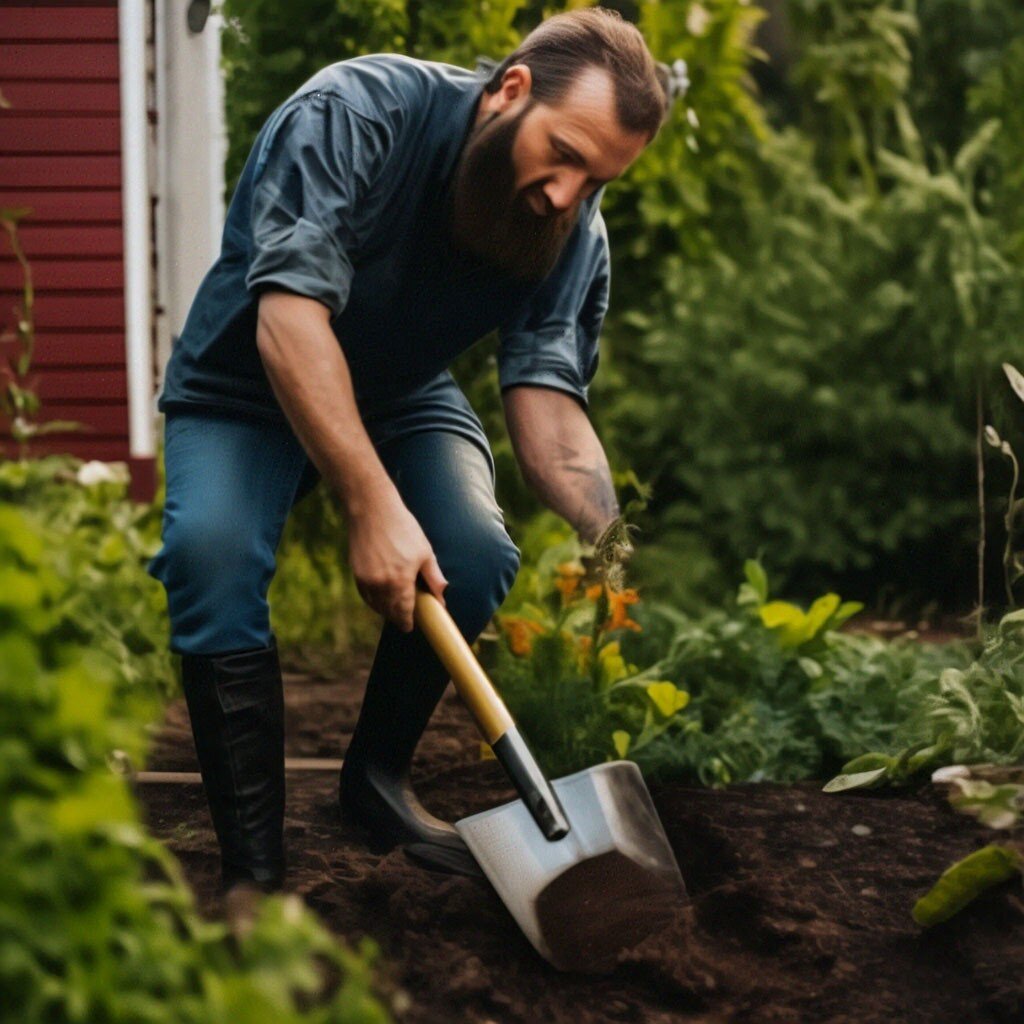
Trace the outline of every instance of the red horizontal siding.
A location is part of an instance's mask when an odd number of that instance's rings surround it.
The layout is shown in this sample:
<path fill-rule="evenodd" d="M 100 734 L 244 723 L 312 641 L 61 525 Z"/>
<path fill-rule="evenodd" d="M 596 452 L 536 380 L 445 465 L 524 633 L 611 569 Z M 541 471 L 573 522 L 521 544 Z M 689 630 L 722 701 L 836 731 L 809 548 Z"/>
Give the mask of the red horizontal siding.
<path fill-rule="evenodd" d="M 52 330 L 67 328 L 108 330 L 124 330 L 124 293 L 112 292 L 107 294 L 72 296 L 44 296 L 37 304 L 36 324 L 39 329 Z"/>
<path fill-rule="evenodd" d="M 19 238 L 31 266 L 35 291 L 36 346 L 33 363 L 34 386 L 43 402 L 42 419 L 79 421 L 84 430 L 43 438 L 30 449 L 36 453 L 69 452 L 83 458 L 128 459 L 127 373 L 125 364 L 118 26 L 117 3 L 21 3 L 14 7 L 0 2 L 0 88 L 12 107 L 0 113 L 0 206 L 25 206 L 31 209 L 19 227 Z M 22 272 L 5 237 L 0 236 L 0 324 L 10 323 L 12 309 L 21 300 Z"/>
<path fill-rule="evenodd" d="M 40 456 L 50 454 L 71 454 L 84 460 L 119 461 L 127 461 L 129 457 L 129 445 L 127 439 L 95 439 L 86 435 L 63 434 L 52 437 L 43 438 L 33 443 L 30 450 L 31 454 Z M 8 450 L 12 447 L 8 442 Z"/>
<path fill-rule="evenodd" d="M 57 420 L 77 422 L 83 424 L 83 432 L 96 439 L 115 440 L 128 437 L 127 410 L 125 404 L 97 405 L 63 399 L 59 401 L 50 401 L 43 408 L 42 420 Z"/>
<path fill-rule="evenodd" d="M 42 257 L 91 255 L 95 257 L 121 257 L 123 248 L 123 229 L 116 225 L 107 225 L 76 227 L 66 227 L 36 226 L 26 219 L 19 228 L 19 238 L 25 254 L 30 261 Z"/>
<path fill-rule="evenodd" d="M 41 374 L 35 390 L 44 403 L 60 400 L 74 400 L 90 405 L 96 402 L 127 401 L 127 377 L 125 367 L 114 369 L 97 370 L 93 369 L 69 368 L 54 370 Z"/>
<path fill-rule="evenodd" d="M 45 187 L 71 189 L 85 187 L 121 188 L 121 166 L 120 157 L 116 155 L 98 156 L 78 156 L 66 159 L 49 156 L 0 156 L 0 179 L 6 187 L 29 188 Z M 4 135 L 9 137 L 14 122 L 4 118 Z"/>
<path fill-rule="evenodd" d="M 120 259 L 99 259 L 74 258 L 70 259 L 34 259 L 29 262 L 37 295 L 53 291 L 68 290 L 123 289 L 123 265 Z M 12 259 L 0 260 L 0 291 L 15 292 L 21 288 L 23 278 L 20 266 Z"/>
<path fill-rule="evenodd" d="M 80 115 L 76 117 L 57 117 L 41 114 L 37 116 L 13 116 L 5 118 L 6 129 L 4 147 L 8 154 L 83 153 L 100 154 L 120 152 L 120 122 L 118 117 L 97 117 Z"/>
<path fill-rule="evenodd" d="M 122 199 L 120 190 L 66 191 L 34 191 L 30 189 L 10 190 L 0 187 L 0 207 L 23 206 L 29 208 L 23 223 L 33 225 L 66 221 L 106 222 L 120 225 L 122 216 Z"/>
<path fill-rule="evenodd" d="M 120 82 L 56 81 L 6 81 L 0 65 L 0 87 L 11 106 L 4 116 L 19 112 L 45 111 L 57 114 L 83 112 L 106 115 L 118 115 L 120 108 Z"/>
<path fill-rule="evenodd" d="M 98 79 L 117 80 L 119 72 L 119 50 L 116 42 L 80 43 L 70 40 L 66 42 L 9 42 L 4 44 L 4 57 L 1 81 L 32 79 L 69 80 Z M 43 12 L 48 15 L 60 14 L 51 10 Z"/>
<path fill-rule="evenodd" d="M 45 295 L 35 302 L 35 322 L 37 329 L 50 331 L 63 328 L 93 328 L 103 330 L 124 329 L 124 301 L 122 293 L 113 292 L 108 294 L 67 297 L 60 295 Z"/>
<path fill-rule="evenodd" d="M 33 366 L 38 369 L 72 366 L 125 366 L 125 341 L 122 333 L 74 332 L 65 330 L 61 332 L 38 332 Z"/>
<path fill-rule="evenodd" d="M 115 4 L 105 7 L 85 6 L 75 7 L 61 5 L 59 9 L 52 9 L 48 16 L 42 15 L 38 3 L 24 6 L 0 6 L 0 42 L 47 40 L 101 41 L 116 42 L 118 38 L 118 16 Z"/>

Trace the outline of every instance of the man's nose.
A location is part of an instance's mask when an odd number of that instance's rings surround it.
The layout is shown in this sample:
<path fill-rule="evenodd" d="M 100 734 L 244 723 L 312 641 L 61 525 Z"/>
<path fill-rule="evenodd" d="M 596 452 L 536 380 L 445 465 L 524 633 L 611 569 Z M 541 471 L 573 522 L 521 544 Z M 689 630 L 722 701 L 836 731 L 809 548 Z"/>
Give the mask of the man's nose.
<path fill-rule="evenodd" d="M 572 207 L 580 197 L 588 179 L 585 170 L 567 170 L 555 176 L 544 187 L 543 191 L 551 206 L 557 211 L 563 211 Z"/>

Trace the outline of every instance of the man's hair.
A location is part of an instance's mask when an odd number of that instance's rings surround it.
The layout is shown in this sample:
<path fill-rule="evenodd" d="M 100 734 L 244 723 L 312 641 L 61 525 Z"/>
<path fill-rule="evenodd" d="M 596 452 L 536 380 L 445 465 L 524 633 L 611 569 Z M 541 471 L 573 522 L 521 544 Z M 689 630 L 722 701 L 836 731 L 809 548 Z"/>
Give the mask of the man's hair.
<path fill-rule="evenodd" d="M 619 126 L 627 132 L 646 134 L 650 143 L 668 115 L 669 102 L 665 79 L 638 29 L 613 9 L 594 7 L 560 13 L 544 21 L 526 36 L 518 48 L 495 68 L 484 90 L 489 93 L 498 92 L 506 69 L 518 63 L 530 67 L 532 79 L 531 97 L 552 107 L 559 104 L 581 72 L 591 66 L 606 70 L 612 78 Z"/>

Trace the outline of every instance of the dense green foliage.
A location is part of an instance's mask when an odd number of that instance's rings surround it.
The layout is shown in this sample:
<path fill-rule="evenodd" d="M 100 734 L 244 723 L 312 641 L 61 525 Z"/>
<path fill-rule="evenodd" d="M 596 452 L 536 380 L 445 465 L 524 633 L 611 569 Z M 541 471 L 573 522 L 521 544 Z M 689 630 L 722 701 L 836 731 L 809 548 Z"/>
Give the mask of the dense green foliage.
<path fill-rule="evenodd" d="M 692 609 L 723 599 L 748 553 L 758 551 L 780 568 L 782 585 L 805 594 L 836 584 L 891 607 L 896 593 L 915 604 L 964 609 L 973 602 L 977 515 L 974 488 L 978 389 L 986 412 L 1008 431 L 1015 415 L 989 398 L 1000 361 L 1020 349 L 1024 298 L 1020 87 L 1024 50 L 1024 16 L 1013 0 L 979 0 L 968 8 L 954 0 L 789 0 L 772 19 L 776 54 L 759 54 L 756 35 L 764 12 L 740 0 L 639 0 L 615 6 L 637 21 L 658 60 L 686 60 L 691 86 L 654 144 L 607 193 L 603 205 L 613 247 L 613 296 L 591 408 L 616 467 L 632 466 L 655 490 L 636 570 L 650 592 Z M 367 0 L 358 4 L 308 3 L 300 19 L 280 0 L 228 3 L 226 48 L 232 182 L 261 123 L 273 107 L 319 66 L 360 53 L 386 49 L 472 66 L 478 56 L 499 58 L 544 15 L 576 4 L 492 3 Z M 522 488 L 501 423 L 491 339 L 460 360 L 456 370 L 484 420 L 498 458 L 502 504 L 520 534 L 537 506 Z M 749 75 L 766 58 L 779 66 L 772 95 L 757 96 Z M 990 551 L 991 600 L 998 601 L 998 551 Z M 991 487 L 1003 486 L 1005 471 L 995 463 Z"/>
<path fill-rule="evenodd" d="M 503 635 L 488 657 L 497 684 L 546 768 L 557 776 L 618 755 L 637 761 L 648 777 L 698 780 L 709 784 L 827 777 L 866 751 L 875 750 L 894 764 L 927 748 L 928 765 L 947 763 L 952 759 L 1009 761 L 1020 757 L 1024 733 L 1024 674 L 1018 660 L 1004 669 L 998 643 L 976 664 L 966 646 L 932 646 L 835 631 L 861 607 L 826 594 L 807 609 L 770 599 L 767 579 L 758 562 L 747 562 L 747 581 L 729 606 L 693 617 L 661 604 L 645 605 L 633 590 L 605 596 L 579 582 L 579 548 L 571 538 L 556 544 L 539 532 L 530 540 L 545 547 L 534 568 L 524 571 L 500 621 Z"/>
<path fill-rule="evenodd" d="M 835 582 L 877 601 L 883 588 L 950 606 L 969 606 L 977 515 L 974 509 L 975 387 L 993 383 L 1000 360 L 1019 347 L 1024 276 L 999 209 L 1012 189 L 1000 154 L 1013 149 L 1014 104 L 973 62 L 954 86 L 961 95 L 988 82 L 993 99 L 961 113 L 958 132 L 941 146 L 920 82 L 938 78 L 941 49 L 925 3 L 916 19 L 903 4 L 865 0 L 801 3 L 787 3 L 798 58 L 788 82 L 795 123 L 767 127 L 737 104 L 731 130 L 718 138 L 693 126 L 683 110 L 606 201 L 606 211 L 620 270 L 605 341 L 611 354 L 596 410 L 618 455 L 654 485 L 650 544 L 639 551 L 639 577 L 680 601 L 719 596 L 748 553 L 759 550 L 780 569 L 785 585 L 809 593 Z M 693 67 L 688 103 L 702 127 L 710 111 L 721 117 L 723 90 L 705 98 L 705 70 L 731 66 L 737 4 L 714 3 L 701 36 L 677 43 Z M 683 139 L 695 135 L 714 201 L 682 222 L 674 192 L 636 207 L 631 192 L 687 163 Z M 725 59 L 698 64 L 697 45 L 715 38 Z M 623 266 L 620 254 L 648 238 L 641 264 Z M 674 242 L 666 223 L 691 239 Z M 667 153 L 663 175 L 650 166 Z"/>
<path fill-rule="evenodd" d="M 154 541 L 155 510 L 127 502 L 124 483 L 104 467 L 54 459 L 0 466 L 0 720 L 0 855 L 5 865 L 0 890 L 0 1017 L 23 1024 L 34 1022 L 254 1022 L 261 1021 L 376 1022 L 387 1018 L 371 995 L 367 960 L 341 948 L 293 898 L 268 900 L 251 936 L 233 946 L 224 925 L 202 921 L 175 859 L 144 831 L 126 780 L 111 767 L 145 758 L 147 724 L 156 719 L 172 679 L 167 654 L 161 588 L 143 572 Z"/>

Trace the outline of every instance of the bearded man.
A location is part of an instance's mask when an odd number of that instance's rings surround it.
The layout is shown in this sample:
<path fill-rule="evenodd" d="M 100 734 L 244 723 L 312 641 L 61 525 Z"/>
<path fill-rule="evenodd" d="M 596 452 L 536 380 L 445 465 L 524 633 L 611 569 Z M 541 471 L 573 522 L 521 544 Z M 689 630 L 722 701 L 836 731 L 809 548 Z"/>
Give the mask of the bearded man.
<path fill-rule="evenodd" d="M 610 258 L 599 203 L 604 184 L 622 174 L 657 134 L 669 106 L 663 78 L 636 28 L 609 10 L 587 8 L 547 19 L 488 77 L 449 65 L 379 53 L 324 68 L 274 112 L 258 134 L 229 208 L 220 256 L 203 281 L 169 363 L 160 408 L 165 413 L 166 505 L 162 547 L 150 570 L 168 590 L 172 650 L 182 655 L 183 683 L 205 790 L 219 841 L 226 901 L 283 885 L 284 741 L 282 681 L 266 600 L 281 532 L 292 505 L 321 478 L 340 496 L 349 527 L 349 560 L 361 597 L 386 618 L 340 779 L 341 818 L 364 828 L 375 851 L 402 845 L 421 863 L 451 871 L 478 871 L 454 828 L 425 812 L 408 785 L 411 757 L 449 678 L 412 619 L 417 576 L 443 601 L 467 640 L 474 641 L 513 584 L 519 561 L 494 495 L 494 463 L 479 420 L 446 368 L 455 357 L 496 327 L 500 340 L 500 382 L 508 428 L 523 475 L 542 500 L 592 541 L 619 512 L 605 454 L 587 416 L 587 387 L 597 367 L 599 333 L 608 302 Z"/>

